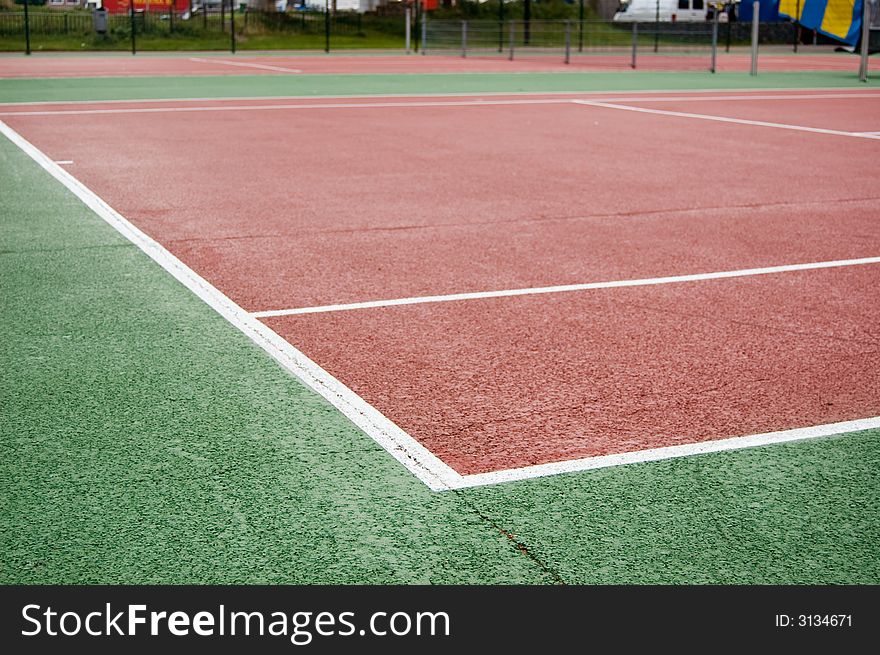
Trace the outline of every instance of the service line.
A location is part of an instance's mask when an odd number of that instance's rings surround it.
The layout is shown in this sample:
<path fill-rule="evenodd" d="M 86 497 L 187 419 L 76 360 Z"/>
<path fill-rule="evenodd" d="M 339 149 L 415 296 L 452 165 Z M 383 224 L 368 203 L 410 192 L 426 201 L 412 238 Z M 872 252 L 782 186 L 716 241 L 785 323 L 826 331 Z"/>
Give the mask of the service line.
<path fill-rule="evenodd" d="M 774 274 L 797 271 L 875 264 L 880 263 L 880 256 L 851 259 L 816 262 L 683 275 L 550 286 L 423 296 L 361 302 L 258 311 L 250 313 L 252 317 L 263 318 L 387 307 L 394 306 L 532 295 L 570 292 L 603 289 L 647 286 Z"/>
<path fill-rule="evenodd" d="M 572 103 L 580 105 L 642 113 L 720 122 L 772 128 L 837 136 L 866 139 L 880 140 L 880 136 L 867 133 L 846 131 L 754 120 L 685 112 L 673 111 L 649 108 L 637 107 L 594 100 L 586 100 L 574 99 Z"/>
<path fill-rule="evenodd" d="M 302 69 L 289 68 L 264 64 L 230 61 L 222 59 L 213 59 L 194 57 L 189 57 L 190 61 L 201 63 L 207 63 L 211 64 L 216 63 L 230 66 L 251 68 L 267 70 L 278 72 L 291 73 L 302 73 Z"/>
<path fill-rule="evenodd" d="M 46 102 L 26 103 L 0 103 L 0 107 L 54 105 L 149 104 L 153 106 L 68 109 L 40 109 L 17 111 L 0 111 L 0 116 L 50 116 L 197 112 L 332 109 L 422 108 L 578 104 L 690 117 L 695 117 L 824 133 L 832 133 L 850 136 L 867 136 L 875 133 L 844 132 L 739 119 L 727 119 L 707 115 L 638 108 L 613 103 L 628 102 L 662 103 L 716 101 L 770 101 L 840 99 L 880 99 L 880 93 L 841 93 L 743 95 L 685 96 L 621 95 L 601 97 L 596 99 L 583 99 L 581 93 L 565 93 L 557 95 L 552 93 L 497 93 L 471 94 L 380 96 L 290 97 L 143 100 Z M 239 101 L 263 102 L 284 99 L 300 101 L 293 103 L 263 104 L 208 104 L 200 106 L 189 106 L 180 103 Z M 326 100 L 346 100 L 361 100 L 361 102 L 326 102 Z M 171 106 L 154 106 L 161 101 Z M 307 102 L 310 100 L 325 100 L 324 102 Z M 383 100 L 369 101 L 370 97 Z M 552 97 L 528 97 L 532 95 Z M 438 98 L 432 100 L 417 98 Z"/>

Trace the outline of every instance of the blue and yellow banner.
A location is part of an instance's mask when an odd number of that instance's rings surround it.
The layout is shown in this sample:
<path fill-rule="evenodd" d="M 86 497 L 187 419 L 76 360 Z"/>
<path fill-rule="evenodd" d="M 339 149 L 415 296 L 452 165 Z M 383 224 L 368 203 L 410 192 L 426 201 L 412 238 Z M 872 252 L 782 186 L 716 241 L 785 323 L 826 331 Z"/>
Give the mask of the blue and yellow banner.
<path fill-rule="evenodd" d="M 858 41 L 862 22 L 863 0 L 779 0 L 779 12 L 780 16 L 791 18 L 807 29 L 813 29 L 825 35 L 855 47 Z"/>

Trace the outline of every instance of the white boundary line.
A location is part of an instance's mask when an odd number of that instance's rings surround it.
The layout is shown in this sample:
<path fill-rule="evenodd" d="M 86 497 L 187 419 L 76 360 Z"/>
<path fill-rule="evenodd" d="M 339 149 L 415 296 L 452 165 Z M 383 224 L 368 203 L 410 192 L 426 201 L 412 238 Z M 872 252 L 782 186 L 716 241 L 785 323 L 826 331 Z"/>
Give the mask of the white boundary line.
<path fill-rule="evenodd" d="M 696 119 L 765 127 L 855 138 L 880 140 L 880 136 L 871 135 L 863 133 L 836 130 L 762 121 L 674 111 L 637 107 L 592 100 L 570 100 L 573 104 L 652 114 Z"/>
<path fill-rule="evenodd" d="M 110 225 L 303 382 L 327 400 L 433 491 L 453 490 L 621 465 L 760 446 L 878 428 L 880 417 L 711 441 L 504 470 L 484 474 L 460 475 L 301 352 L 239 306 L 113 209 L 92 191 L 2 121 L 0 121 L 0 134 L 4 135 Z"/>
<path fill-rule="evenodd" d="M 479 94 L 454 96 L 473 100 L 454 100 L 375 102 L 321 102 L 286 104 L 246 104 L 226 105 L 104 108 L 80 109 L 51 109 L 27 111 L 0 111 L 0 116 L 39 116 L 161 113 L 196 112 L 331 109 L 411 108 L 534 105 L 570 103 L 620 109 L 626 108 L 635 111 L 642 109 L 612 103 L 617 102 L 638 102 L 661 103 L 713 101 L 784 100 L 795 99 L 851 99 L 880 98 L 880 94 L 843 94 L 779 95 L 749 96 L 740 95 L 703 97 L 697 96 L 659 97 L 620 96 L 603 98 L 599 100 L 585 100 L 571 97 L 579 94 L 565 94 L 549 98 L 513 98 L 493 100 L 482 99 Z M 872 132 L 845 132 L 738 119 L 728 119 L 700 114 L 691 114 L 661 110 L 643 109 L 647 113 L 663 113 L 671 115 L 719 120 L 826 133 L 844 134 L 852 136 L 870 136 L 878 133 Z M 170 105 L 181 102 L 173 99 L 165 101 Z M 138 105 L 141 101 L 126 101 Z M 48 104 L 69 104 L 61 102 Z M 507 94 L 513 96 L 521 94 Z"/>
<path fill-rule="evenodd" d="M 189 57 L 190 61 L 201 63 L 216 63 L 231 66 L 269 70 L 278 72 L 293 73 L 303 73 L 302 69 L 289 68 L 264 64 L 230 61 L 222 59 L 210 59 L 195 57 Z"/>
<path fill-rule="evenodd" d="M 596 469 L 624 465 L 756 447 L 880 428 L 880 416 L 863 419 L 753 435 L 638 451 L 620 454 L 591 457 L 554 463 L 463 476 L 457 488 L 467 488 Z"/>
<path fill-rule="evenodd" d="M 422 93 L 407 92 L 384 94 L 296 95 L 270 96 L 231 96 L 209 97 L 84 100 L 60 100 L 0 102 L 0 107 L 52 105 L 165 103 L 182 102 L 301 100 L 331 100 L 385 98 L 444 98 L 536 96 L 605 96 L 603 100 L 637 101 L 673 101 L 685 97 L 656 98 L 670 94 L 692 94 L 693 101 L 723 98 L 710 95 L 734 92 L 740 95 L 722 97 L 725 99 L 790 99 L 879 98 L 880 92 L 874 89 L 837 88 L 833 87 L 800 88 L 755 89 L 753 93 L 748 89 L 699 89 L 615 91 L 600 90 L 576 91 L 513 91 Z M 637 98 L 636 94 L 653 94 Z M 0 83 L 5 79 L 18 79 L 0 77 Z M 800 92 L 811 92 L 807 96 Z"/>
<path fill-rule="evenodd" d="M 229 105 L 165 107 L 145 107 L 98 109 L 48 110 L 9 112 L 0 112 L 0 116 L 10 117 L 23 116 L 46 116 L 69 115 L 174 113 L 242 111 L 298 110 L 321 109 L 352 109 L 464 107 L 564 104 L 575 102 L 568 98 L 536 98 L 534 99 L 500 100 L 459 100 L 437 101 L 393 102 L 325 103 L 247 105 Z"/>
<path fill-rule="evenodd" d="M 374 308 L 407 305 L 530 295 L 571 292 L 589 290 L 657 285 L 752 276 L 798 271 L 875 264 L 880 263 L 880 256 L 854 259 L 817 262 L 684 275 L 551 286 L 426 296 L 285 309 L 268 310 L 252 312 L 251 316 L 262 318 Z"/>
<path fill-rule="evenodd" d="M 286 369 L 326 399 L 430 488 L 435 491 L 453 488 L 460 483 L 461 476 L 374 408 L 276 333 L 248 313 L 112 208 L 91 190 L 0 120 L 0 132 L 9 139 L 104 220 L 275 359 Z"/>

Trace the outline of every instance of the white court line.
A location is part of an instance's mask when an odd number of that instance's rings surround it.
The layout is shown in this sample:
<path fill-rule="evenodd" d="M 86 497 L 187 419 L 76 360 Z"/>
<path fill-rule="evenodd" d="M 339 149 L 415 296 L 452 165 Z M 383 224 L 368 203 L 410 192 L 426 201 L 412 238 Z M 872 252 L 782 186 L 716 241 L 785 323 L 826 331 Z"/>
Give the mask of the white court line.
<path fill-rule="evenodd" d="M 431 489 L 437 491 L 453 488 L 460 480 L 461 476 L 383 415 L 297 349 L 242 308 L 117 212 L 91 190 L 53 161 L 6 124 L 0 120 L 0 132 L 8 138 L 105 221 L 135 245 L 304 383 L 327 400 Z"/>
<path fill-rule="evenodd" d="M 217 63 L 231 66 L 251 68 L 269 70 L 278 72 L 297 73 L 303 73 L 302 69 L 296 69 L 257 63 L 241 62 L 231 61 L 220 59 L 210 59 L 194 57 L 189 57 L 190 61 L 201 63 Z"/>
<path fill-rule="evenodd" d="M 647 286 L 773 274 L 787 272 L 876 264 L 880 263 L 880 256 L 854 259 L 805 263 L 684 275 L 550 286 L 413 297 L 286 309 L 267 310 L 252 312 L 251 317 L 264 318 L 407 305 L 519 296 L 570 292 L 601 289 Z"/>
<path fill-rule="evenodd" d="M 421 93 L 404 92 L 398 93 L 368 94 L 254 96 L 230 96 L 208 97 L 83 100 L 64 100 L 0 102 L 0 107 L 55 105 L 83 105 L 163 103 L 294 100 L 331 100 L 385 98 L 468 98 L 481 97 L 580 96 L 600 97 L 603 101 L 674 101 L 679 99 L 696 101 L 717 99 L 728 100 L 760 100 L 862 98 L 880 98 L 880 94 L 872 89 L 855 90 L 851 89 L 835 94 L 836 88 L 806 88 L 762 89 L 752 93 L 747 89 L 734 90 L 740 95 L 714 96 L 709 94 L 725 93 L 723 89 L 705 89 L 616 91 L 617 96 L 609 96 L 608 90 L 572 91 L 516 91 Z M 659 97 L 669 94 L 693 94 L 673 97 Z M 647 93 L 653 94 L 641 97 L 637 95 Z M 765 95 L 769 92 L 776 92 L 776 94 Z M 808 96 L 801 91 L 809 91 Z M 786 90 L 793 92 L 785 95 Z"/>
<path fill-rule="evenodd" d="M 880 417 L 699 443 L 604 456 L 463 476 L 452 469 L 401 429 L 285 340 L 239 306 L 117 212 L 92 191 L 0 120 L 0 132 L 10 140 L 104 220 L 276 360 L 286 369 L 327 400 L 432 490 L 441 491 L 466 488 L 619 465 L 752 447 L 872 429 L 880 427 Z"/>
<path fill-rule="evenodd" d="M 55 163 L 61 165 L 71 165 L 75 162 L 72 160 L 56 160 Z"/>
<path fill-rule="evenodd" d="M 502 483 L 623 465 L 647 462 L 770 445 L 880 428 L 880 416 L 863 419 L 718 440 L 703 441 L 684 445 L 650 449 L 619 454 L 592 457 L 553 463 L 461 476 L 457 489 Z"/>
<path fill-rule="evenodd" d="M 849 99 L 880 98 L 880 94 L 853 93 L 849 94 L 817 94 L 793 96 L 779 95 L 749 96 L 745 95 L 704 97 L 694 96 L 665 97 L 641 96 L 624 96 L 606 97 L 599 100 L 584 100 L 573 97 L 580 94 L 568 93 L 561 96 L 546 98 L 512 98 L 501 100 L 484 100 L 479 95 L 490 96 L 494 94 L 464 95 L 453 95 L 448 97 L 475 98 L 471 100 L 446 100 L 426 101 L 307 103 L 261 105 L 252 104 L 192 106 L 140 107 L 97 109 L 68 109 L 0 112 L 0 116 L 34 116 L 188 112 L 329 109 L 406 108 L 493 106 L 551 104 L 564 104 L 571 103 L 601 106 L 611 106 L 604 103 L 621 102 L 676 102 L 769 100 L 808 99 Z M 256 98 L 237 98 L 231 100 L 261 100 Z M 182 101 L 171 99 L 163 101 L 171 104 Z M 113 101 L 138 104 L 143 101 Z M 515 96 L 528 94 L 497 94 L 504 96 Z M 730 119 L 743 123 L 744 119 Z M 814 131 L 821 128 L 803 128 Z M 612 105 L 622 109 L 625 105 Z M 850 134 L 875 134 L 871 133 L 845 133 Z M 777 124 L 763 123 L 767 125 L 780 126 Z M 69 104 L 61 102 L 48 104 Z"/>
<path fill-rule="evenodd" d="M 575 104 L 635 112 L 713 121 L 774 128 L 838 136 L 879 140 L 880 136 L 871 135 L 862 133 L 836 130 L 753 120 L 718 116 L 638 107 L 609 103 L 600 101 L 575 99 L 570 101 Z"/>
<path fill-rule="evenodd" d="M 857 134 L 868 135 L 880 135 L 880 131 L 875 131 L 871 132 L 860 132 Z"/>
<path fill-rule="evenodd" d="M 521 105 L 566 104 L 574 101 L 569 98 L 542 98 L 540 99 L 493 100 L 466 100 L 399 102 L 324 103 L 283 104 L 261 105 L 223 105 L 192 107 L 147 107 L 100 109 L 62 110 L 46 110 L 11 112 L 0 112 L 0 116 L 12 117 L 23 116 L 86 115 L 170 113 L 292 110 L 329 109 L 409 108 L 448 107 L 510 106 Z"/>

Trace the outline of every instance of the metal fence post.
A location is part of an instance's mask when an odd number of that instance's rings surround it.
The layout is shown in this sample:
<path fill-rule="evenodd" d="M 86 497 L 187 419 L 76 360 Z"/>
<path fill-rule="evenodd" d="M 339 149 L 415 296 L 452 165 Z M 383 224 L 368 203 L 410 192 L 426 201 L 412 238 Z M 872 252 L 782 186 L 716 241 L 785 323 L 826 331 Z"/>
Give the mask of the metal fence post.
<path fill-rule="evenodd" d="M 408 5 L 405 9 L 405 46 L 406 54 L 410 54 L 411 50 L 411 9 Z"/>
<path fill-rule="evenodd" d="M 868 61 L 870 34 L 870 10 L 868 0 L 862 0 L 863 4 L 860 56 L 859 78 L 860 82 L 868 82 Z"/>
<path fill-rule="evenodd" d="M 28 10 L 29 0 L 24 0 L 24 22 L 26 47 L 25 54 L 30 55 L 31 54 L 30 37 L 30 33 L 29 12 Z"/>
<path fill-rule="evenodd" d="M 717 55 L 718 33 L 718 12 L 717 8 L 713 16 L 711 50 L 711 59 L 710 72 L 714 74 L 716 71 Z"/>
<path fill-rule="evenodd" d="M 758 49 L 759 27 L 759 16 L 760 4 L 758 0 L 754 0 L 753 5 L 753 16 L 751 34 L 751 63 L 750 76 L 756 76 L 758 71 Z"/>
<path fill-rule="evenodd" d="M 514 60 L 514 52 L 515 44 L 514 46 L 515 38 L 515 21 L 511 20 L 509 23 L 509 60 L 512 61 Z"/>
<path fill-rule="evenodd" d="M 498 52 L 502 54 L 504 47 L 503 41 L 504 37 L 504 4 L 503 0 L 499 0 L 499 14 L 498 19 L 499 37 Z"/>
<path fill-rule="evenodd" d="M 330 53 L 330 7 L 329 0 L 325 0 L 325 45 L 324 49 L 325 53 Z"/>
<path fill-rule="evenodd" d="M 136 53 L 136 19 L 134 5 L 134 0 L 129 0 L 130 8 L 130 19 L 131 41 L 131 51 L 134 56 Z"/>
<path fill-rule="evenodd" d="M 235 24 L 235 0 L 230 0 L 230 20 L 231 42 L 231 53 L 234 54 L 236 53 L 236 47 Z"/>
<path fill-rule="evenodd" d="M 584 32 L 584 15 L 585 11 L 584 6 L 584 0 L 579 0 L 579 30 L 578 35 L 579 39 L 578 44 L 578 52 L 583 52 Z"/>
<path fill-rule="evenodd" d="M 566 19 L 564 29 L 564 43 L 565 47 L 564 58 L 564 62 L 567 66 L 570 62 L 571 22 L 572 21 Z"/>
<path fill-rule="evenodd" d="M 638 37 L 638 23 L 633 21 L 632 26 L 632 43 L 631 66 L 632 69 L 636 69 L 637 63 Z"/>
<path fill-rule="evenodd" d="M 656 9 L 654 25 L 655 34 L 654 43 L 654 52 L 657 53 L 659 48 L 659 28 L 660 6 L 660 0 L 656 0 Z"/>
<path fill-rule="evenodd" d="M 467 21 L 462 21 L 461 28 L 461 49 L 462 57 L 466 59 L 467 53 Z"/>
<path fill-rule="evenodd" d="M 793 52 L 797 54 L 798 48 L 799 34 L 800 30 L 799 27 L 800 13 L 800 0 L 796 0 L 796 6 L 795 17 L 792 22 L 794 35 L 793 38 Z"/>

